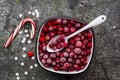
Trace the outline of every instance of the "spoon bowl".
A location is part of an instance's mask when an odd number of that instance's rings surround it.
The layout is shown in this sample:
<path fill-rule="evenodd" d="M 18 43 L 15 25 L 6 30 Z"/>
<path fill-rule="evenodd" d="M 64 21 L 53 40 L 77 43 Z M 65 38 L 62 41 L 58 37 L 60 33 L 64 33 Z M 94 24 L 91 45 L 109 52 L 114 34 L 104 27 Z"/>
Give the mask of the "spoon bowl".
<path fill-rule="evenodd" d="M 52 20 L 60 18 L 65 19 L 70 19 L 71 21 L 71 19 L 79 22 L 84 24 L 86 23 L 78 19 L 75 19 L 74 17 L 74 19 L 70 17 L 63 17 L 59 16 L 61 17 L 54 17 L 49 19 L 42 24 L 40 29 L 39 30 L 38 36 L 36 49 L 37 53 L 37 59 L 40 65 L 45 69 L 52 72 L 62 74 L 76 74 L 81 73 L 85 71 L 89 65 L 93 54 L 94 48 L 94 33 L 91 27 L 89 30 L 92 35 L 92 42 L 91 40 L 92 46 L 90 50 L 91 50 L 89 57 L 88 55 L 87 58 L 87 62 L 88 62 L 86 66 L 82 69 L 78 71 L 73 71 L 69 72 L 63 71 L 56 71 L 52 68 L 45 67 L 41 61 L 40 59 L 40 55 L 43 53 L 40 52 L 39 45 L 43 44 L 39 42 L 39 38 L 41 37 L 42 30 L 47 22 L 51 21 Z"/>

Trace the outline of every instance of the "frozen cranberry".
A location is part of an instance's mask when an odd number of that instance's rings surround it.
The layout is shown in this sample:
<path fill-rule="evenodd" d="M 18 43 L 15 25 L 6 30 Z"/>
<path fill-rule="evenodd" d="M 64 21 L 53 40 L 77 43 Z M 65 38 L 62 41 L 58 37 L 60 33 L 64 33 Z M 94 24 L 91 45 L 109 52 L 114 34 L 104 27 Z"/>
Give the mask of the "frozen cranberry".
<path fill-rule="evenodd" d="M 83 65 L 86 65 L 87 63 L 87 61 L 85 61 L 84 60 Z"/>
<path fill-rule="evenodd" d="M 72 49 L 75 47 L 73 45 L 69 45 L 69 48 Z"/>
<path fill-rule="evenodd" d="M 65 57 L 61 57 L 60 59 L 60 63 L 61 61 L 62 63 L 66 62 L 66 58 Z"/>
<path fill-rule="evenodd" d="M 68 48 L 67 47 L 66 52 L 70 52 L 70 48 Z"/>
<path fill-rule="evenodd" d="M 88 35 L 87 33 L 88 38 L 92 38 L 92 34 L 90 32 Z"/>
<path fill-rule="evenodd" d="M 81 55 L 86 56 L 86 52 L 84 50 L 83 52 L 82 50 Z"/>
<path fill-rule="evenodd" d="M 48 54 L 46 54 L 42 56 L 44 57 L 42 58 L 47 59 L 49 57 Z"/>
<path fill-rule="evenodd" d="M 61 27 L 57 29 L 60 31 L 63 31 L 63 28 Z"/>
<path fill-rule="evenodd" d="M 86 53 L 88 55 L 90 55 L 91 51 L 89 50 L 87 50 Z"/>
<path fill-rule="evenodd" d="M 62 47 L 61 43 L 60 45 L 59 43 L 57 46 L 57 49 L 61 49 Z"/>
<path fill-rule="evenodd" d="M 59 69 L 58 66 L 55 66 L 54 69 L 56 71 L 60 70 Z"/>
<path fill-rule="evenodd" d="M 55 52 L 56 56 L 60 56 L 60 52 Z"/>
<path fill-rule="evenodd" d="M 68 62 L 70 62 L 70 64 L 73 60 L 73 58 L 68 58 Z"/>
<path fill-rule="evenodd" d="M 45 64 L 47 62 L 45 61 L 47 60 L 43 59 L 41 60 L 42 64 Z"/>
<path fill-rule="evenodd" d="M 75 48 L 74 51 L 76 54 L 80 54 L 81 53 L 81 49 L 79 48 Z"/>
<path fill-rule="evenodd" d="M 56 58 L 55 60 L 58 64 L 60 62 L 60 58 Z"/>
<path fill-rule="evenodd" d="M 77 41 L 76 43 L 76 47 L 81 47 L 82 46 L 82 42 L 81 41 Z"/>
<path fill-rule="evenodd" d="M 50 32 L 49 36 L 50 35 L 52 38 L 55 34 L 52 32 Z"/>
<path fill-rule="evenodd" d="M 92 46 L 91 42 L 90 44 L 89 42 L 87 45 L 88 48 L 91 48 Z"/>
<path fill-rule="evenodd" d="M 78 66 L 79 65 L 75 64 L 72 66 L 76 69 Z"/>
<path fill-rule="evenodd" d="M 51 53 L 50 56 L 50 58 L 56 58 L 56 55 L 53 53 Z"/>
<path fill-rule="evenodd" d="M 79 41 L 80 39 L 80 37 L 75 37 L 75 41 Z"/>
<path fill-rule="evenodd" d="M 81 70 L 81 67 L 78 66 L 76 69 L 77 71 Z"/>
<path fill-rule="evenodd" d="M 67 47 L 67 43 L 66 42 L 62 42 L 64 43 L 61 43 L 62 47 Z"/>
<path fill-rule="evenodd" d="M 70 32 L 74 32 L 75 30 L 74 26 L 73 28 L 72 26 L 70 29 Z"/>
<path fill-rule="evenodd" d="M 39 41 L 42 42 L 46 41 L 45 40 L 45 38 L 44 37 L 40 37 Z"/>
<path fill-rule="evenodd" d="M 43 27 L 43 31 L 46 32 L 48 31 L 48 29 L 45 25 L 45 27 Z"/>
<path fill-rule="evenodd" d="M 53 31 L 54 29 L 53 25 L 52 27 L 51 25 L 49 28 L 49 31 Z"/>
<path fill-rule="evenodd" d="M 56 64 L 56 62 L 54 61 L 52 61 L 52 65 L 55 66 Z"/>
<path fill-rule="evenodd" d="M 85 38 L 82 43 L 85 44 L 89 43 L 88 42 L 87 38 L 86 40 Z"/>
<path fill-rule="evenodd" d="M 78 23 L 74 26 L 76 27 L 80 27 L 81 25 L 82 24 Z"/>
<path fill-rule="evenodd" d="M 69 32 L 69 28 L 68 27 L 64 27 L 64 32 Z"/>
<path fill-rule="evenodd" d="M 60 18 L 56 20 L 57 23 L 61 23 L 62 22 L 62 18 L 61 20 Z"/>
<path fill-rule="evenodd" d="M 47 26 L 51 26 L 53 24 L 51 22 L 47 22 Z"/>
<path fill-rule="evenodd" d="M 74 57 L 75 56 L 74 52 L 70 52 L 69 55 L 70 57 Z"/>
<path fill-rule="evenodd" d="M 76 59 L 76 64 L 80 64 L 80 60 L 78 59 Z"/>
<path fill-rule="evenodd" d="M 75 43 L 74 39 L 70 39 L 69 42 L 70 44 L 74 44 Z"/>
<path fill-rule="evenodd" d="M 68 57 L 70 55 L 66 52 L 63 53 L 64 57 Z"/>
<path fill-rule="evenodd" d="M 47 47 L 45 46 L 43 46 L 43 51 L 47 51 Z"/>
<path fill-rule="evenodd" d="M 82 38 L 79 40 L 84 40 L 84 36 L 82 34 L 80 38 Z"/>
<path fill-rule="evenodd" d="M 70 24 L 74 24 L 74 20 L 70 20 Z"/>
<path fill-rule="evenodd" d="M 45 53 L 40 53 L 41 58 L 44 54 Z"/>
<path fill-rule="evenodd" d="M 67 22 L 67 20 L 65 18 L 63 21 L 63 24 L 66 24 Z"/>
<path fill-rule="evenodd" d="M 50 40 L 50 36 L 47 35 L 45 38 L 46 40 Z"/>
<path fill-rule="evenodd" d="M 66 68 L 68 68 L 70 66 L 68 62 L 65 62 L 63 66 Z"/>
<path fill-rule="evenodd" d="M 49 58 L 45 61 L 49 64 L 53 63 L 51 62 L 53 61 Z"/>

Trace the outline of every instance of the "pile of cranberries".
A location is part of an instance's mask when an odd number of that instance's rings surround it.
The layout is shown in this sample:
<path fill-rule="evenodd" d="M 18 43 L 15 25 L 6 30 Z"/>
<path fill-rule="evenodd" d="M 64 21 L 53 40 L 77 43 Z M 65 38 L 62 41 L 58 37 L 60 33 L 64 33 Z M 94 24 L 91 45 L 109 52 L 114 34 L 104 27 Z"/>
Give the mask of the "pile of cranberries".
<path fill-rule="evenodd" d="M 58 52 L 52 53 L 48 52 L 46 48 L 47 45 L 50 40 L 54 37 L 58 35 L 62 35 L 67 36 L 81 28 L 85 26 L 85 24 L 79 22 L 74 20 L 68 19 L 56 18 L 58 19 L 53 19 L 48 21 L 44 24 L 42 30 L 41 28 L 41 32 L 39 36 L 40 36 L 39 39 L 39 45 L 38 49 L 39 53 L 39 59 L 41 63 L 42 63 L 44 67 L 52 69 L 50 68 L 52 68 L 56 71 L 78 71 L 83 69 L 87 64 L 87 56 L 89 56 L 91 52 L 92 42 L 92 35 L 93 37 L 91 30 L 89 29 L 83 32 L 82 32 L 68 40 L 68 44 L 63 46 L 65 46 L 65 48 Z M 57 45 L 58 48 L 62 46 Z M 55 47 L 53 46 L 52 46 L 53 48 Z M 57 44 L 59 44 L 58 42 Z"/>

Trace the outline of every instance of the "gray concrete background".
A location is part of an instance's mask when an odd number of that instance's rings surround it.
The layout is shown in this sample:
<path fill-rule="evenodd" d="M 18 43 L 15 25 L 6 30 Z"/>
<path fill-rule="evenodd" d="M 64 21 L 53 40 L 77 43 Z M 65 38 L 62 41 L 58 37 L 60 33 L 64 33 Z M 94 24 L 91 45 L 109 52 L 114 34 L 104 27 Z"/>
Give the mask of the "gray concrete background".
<path fill-rule="evenodd" d="M 120 80 L 120 19 L 120 0 L 0 0 L 0 80 L 16 80 L 15 72 L 19 72 L 20 74 L 21 80 L 116 80 Z M 37 66 L 39 67 L 32 70 L 29 69 L 28 66 L 37 62 L 38 61 L 33 61 L 27 57 L 27 58 L 23 59 L 21 56 L 22 53 L 26 53 L 21 50 L 23 46 L 30 47 L 31 47 L 33 52 L 35 51 L 35 39 L 33 40 L 31 45 L 26 44 L 22 45 L 21 42 L 20 44 L 22 36 L 20 35 L 17 36 L 9 47 L 8 49 L 4 48 L 3 44 L 8 38 L 11 33 L 16 27 L 21 20 L 27 17 L 29 17 L 35 20 L 37 25 L 38 25 L 37 28 L 39 28 L 42 22 L 50 17 L 59 15 L 63 15 L 78 18 L 88 22 L 95 18 L 97 16 L 103 14 L 107 15 L 107 21 L 101 25 L 99 26 L 101 27 L 94 28 L 95 36 L 95 51 L 90 65 L 88 69 L 84 72 L 80 74 L 74 75 L 61 75 L 52 73 L 45 70 L 40 67 L 42 66 Z M 33 10 L 38 9 L 40 13 L 40 17 L 36 18 L 35 16 L 27 15 L 28 11 L 35 11 Z M 25 67 L 20 67 L 20 62 L 22 61 L 26 62 L 25 63 Z M 30 73 L 26 76 L 22 73 L 26 70 Z M 17 16 L 21 13 L 24 14 L 24 17 L 20 18 Z M 16 56 L 20 57 L 18 61 L 15 61 L 14 58 Z M 26 49 L 30 51 L 30 48 Z M 32 79 L 32 76 L 36 78 Z"/>

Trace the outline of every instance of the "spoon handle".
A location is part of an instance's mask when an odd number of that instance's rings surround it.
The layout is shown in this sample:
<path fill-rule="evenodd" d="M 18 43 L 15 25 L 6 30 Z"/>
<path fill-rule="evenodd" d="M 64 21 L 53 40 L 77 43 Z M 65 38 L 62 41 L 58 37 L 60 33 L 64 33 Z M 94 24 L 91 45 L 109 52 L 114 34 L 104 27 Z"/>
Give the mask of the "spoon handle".
<path fill-rule="evenodd" d="M 76 35 L 81 32 L 86 30 L 87 29 L 100 24 L 104 22 L 106 20 L 106 16 L 105 15 L 101 15 L 99 16 L 89 23 L 89 24 L 75 32 L 70 35 L 66 37 L 68 39 Z"/>

